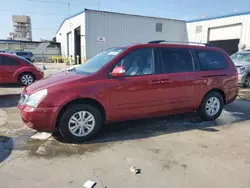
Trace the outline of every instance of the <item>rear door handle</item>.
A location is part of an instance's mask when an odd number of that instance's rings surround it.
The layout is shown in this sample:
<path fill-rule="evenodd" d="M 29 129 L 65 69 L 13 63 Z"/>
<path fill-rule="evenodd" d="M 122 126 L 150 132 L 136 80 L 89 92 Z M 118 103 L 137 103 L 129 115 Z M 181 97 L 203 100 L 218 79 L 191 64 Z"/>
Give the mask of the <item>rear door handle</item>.
<path fill-rule="evenodd" d="M 163 84 L 168 84 L 173 82 L 174 81 L 167 79 L 163 79 L 165 80 L 161 80 L 160 83 Z"/>
<path fill-rule="evenodd" d="M 161 84 L 161 81 L 159 80 L 152 80 L 148 83 L 152 85 L 158 84 Z"/>

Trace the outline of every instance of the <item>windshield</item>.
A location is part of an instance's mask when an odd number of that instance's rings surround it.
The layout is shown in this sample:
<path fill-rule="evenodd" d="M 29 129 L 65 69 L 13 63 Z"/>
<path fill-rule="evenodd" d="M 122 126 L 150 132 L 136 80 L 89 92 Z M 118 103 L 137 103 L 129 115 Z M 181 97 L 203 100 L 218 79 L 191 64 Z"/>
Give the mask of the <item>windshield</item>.
<path fill-rule="evenodd" d="M 108 63 L 115 57 L 127 48 L 111 48 L 107 50 L 103 52 L 102 52 L 89 60 L 81 65 L 75 69 L 77 74 L 91 74 L 96 72 L 102 68 L 102 67 Z"/>
<path fill-rule="evenodd" d="M 250 63 L 250 53 L 242 53 L 236 52 L 238 53 L 235 53 L 230 56 L 232 60 L 236 60 L 249 61 Z"/>

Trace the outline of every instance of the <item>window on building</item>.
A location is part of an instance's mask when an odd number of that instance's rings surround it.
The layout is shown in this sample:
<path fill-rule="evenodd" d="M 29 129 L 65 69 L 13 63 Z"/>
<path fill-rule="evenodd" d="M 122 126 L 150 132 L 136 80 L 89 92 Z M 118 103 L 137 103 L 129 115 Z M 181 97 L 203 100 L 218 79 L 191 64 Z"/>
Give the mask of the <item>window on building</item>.
<path fill-rule="evenodd" d="M 202 26 L 196 26 L 196 31 L 195 29 L 196 34 L 199 33 L 203 32 L 202 31 Z"/>
<path fill-rule="evenodd" d="M 162 23 L 156 23 L 156 32 L 162 32 L 163 28 L 163 27 Z"/>
<path fill-rule="evenodd" d="M 187 49 L 178 49 L 162 48 L 163 65 L 162 68 L 164 73 L 172 73 L 189 72 L 193 72 L 194 70 L 194 66 L 191 54 L 189 50 Z"/>
<path fill-rule="evenodd" d="M 143 48 L 145 49 L 140 49 L 132 51 L 132 52 L 127 55 L 121 60 L 120 60 L 116 66 L 123 66 L 125 69 L 126 70 L 125 75 L 129 76 L 146 75 L 152 74 L 154 73 L 153 56 L 153 52 L 151 48 Z"/>
<path fill-rule="evenodd" d="M 228 66 L 227 65 L 226 61 L 224 57 L 220 52 L 212 51 L 197 51 L 195 52 L 198 58 L 200 65 L 200 70 L 203 71 L 215 70 L 224 69 Z"/>

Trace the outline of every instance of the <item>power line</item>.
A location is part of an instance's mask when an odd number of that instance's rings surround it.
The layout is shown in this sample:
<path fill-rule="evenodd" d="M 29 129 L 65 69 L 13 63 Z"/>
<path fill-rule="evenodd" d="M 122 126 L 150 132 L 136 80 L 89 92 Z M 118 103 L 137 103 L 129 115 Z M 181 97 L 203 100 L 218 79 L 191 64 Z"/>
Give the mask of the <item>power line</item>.
<path fill-rule="evenodd" d="M 37 2 L 46 3 L 59 4 L 68 4 L 68 2 L 52 1 L 40 0 L 27 0 L 30 1 Z"/>
<path fill-rule="evenodd" d="M 42 12 L 24 12 L 27 14 L 32 14 L 47 15 L 59 15 L 57 16 L 61 15 L 59 16 L 65 16 L 65 14 L 52 13 L 44 12 L 46 13 Z M 24 13 L 23 10 L 12 10 L 4 9 L 0 9 L 0 11 L 11 12 L 20 12 Z"/>
<path fill-rule="evenodd" d="M 70 0 L 66 1 L 55 1 L 41 0 L 28 0 L 28 1 L 41 3 L 45 3 L 58 4 L 65 4 L 63 5 L 72 4 L 81 4 L 86 2 L 83 1 L 74 1 Z"/>

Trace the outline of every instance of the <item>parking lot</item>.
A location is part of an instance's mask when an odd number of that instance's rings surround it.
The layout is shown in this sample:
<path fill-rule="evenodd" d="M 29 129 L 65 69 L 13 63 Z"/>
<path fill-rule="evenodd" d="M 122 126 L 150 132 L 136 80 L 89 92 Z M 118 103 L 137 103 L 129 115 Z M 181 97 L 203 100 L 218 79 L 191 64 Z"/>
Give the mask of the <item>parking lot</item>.
<path fill-rule="evenodd" d="M 105 126 L 101 134 L 92 141 L 79 144 L 66 143 L 57 133 L 46 139 L 38 140 L 29 138 L 37 132 L 23 125 L 16 107 L 19 99 L 19 95 L 23 88 L 17 85 L 3 85 L 0 90 L 0 187 L 55 187 L 82 187 L 88 179 L 97 182 L 97 188 L 142 188 L 189 187 L 223 187 L 232 188 L 239 187 L 246 188 L 250 187 L 250 89 L 241 89 L 237 100 L 226 107 L 219 119 L 213 122 L 202 122 L 195 113 L 117 123 Z M 67 69 L 66 65 L 47 64 L 46 76 Z M 140 174 L 135 174 L 130 171 L 132 165 L 141 170 Z M 38 64 L 41 68 L 43 64 Z"/>

